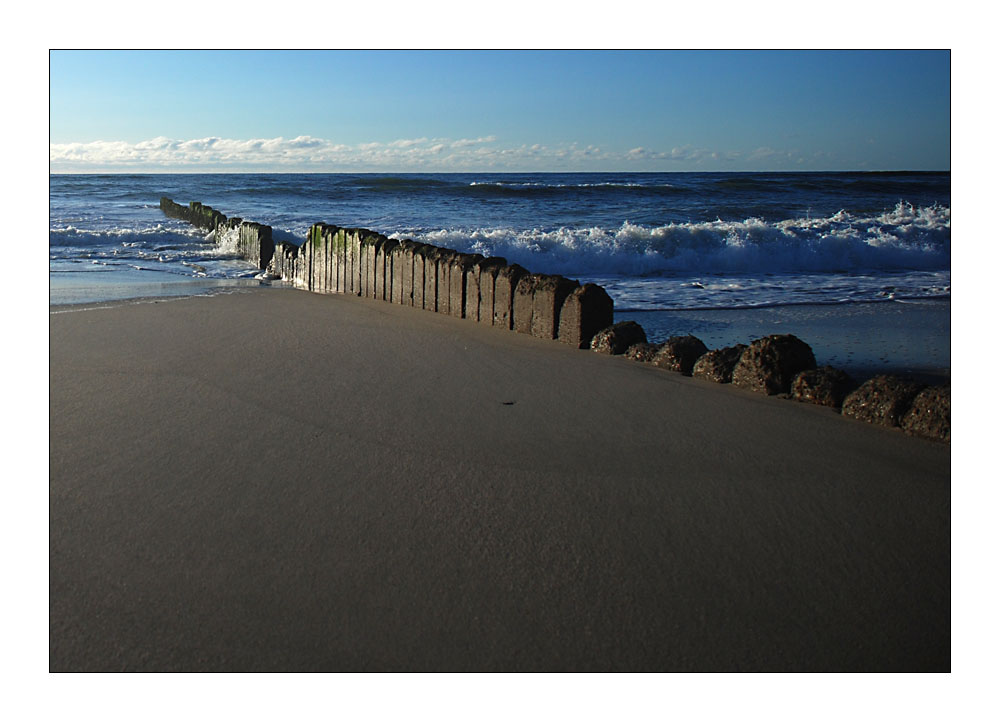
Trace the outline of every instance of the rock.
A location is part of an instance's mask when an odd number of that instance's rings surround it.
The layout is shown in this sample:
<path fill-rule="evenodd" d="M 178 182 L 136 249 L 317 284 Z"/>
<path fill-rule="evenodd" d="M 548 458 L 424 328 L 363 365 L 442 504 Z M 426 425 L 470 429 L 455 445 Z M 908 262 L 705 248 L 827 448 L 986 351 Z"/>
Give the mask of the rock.
<path fill-rule="evenodd" d="M 731 383 L 734 369 L 741 356 L 748 346 L 744 344 L 737 344 L 733 346 L 709 351 L 703 355 L 696 361 L 692 371 L 692 377 L 703 378 L 718 383 Z"/>
<path fill-rule="evenodd" d="M 904 415 L 900 424 L 904 431 L 911 434 L 950 443 L 950 385 L 929 387 L 920 392 L 914 399 L 909 411 Z"/>
<path fill-rule="evenodd" d="M 685 375 L 691 375 L 695 362 L 708 351 L 704 343 L 694 335 L 672 336 L 663 344 L 651 362 L 658 367 L 673 371 L 679 372 Z"/>
<path fill-rule="evenodd" d="M 899 426 L 902 419 L 910 409 L 916 396 L 925 388 L 923 384 L 890 375 L 881 375 L 867 381 L 845 398 L 842 410 L 843 415 L 872 423 L 894 427 Z"/>
<path fill-rule="evenodd" d="M 650 343 L 643 342 L 631 345 L 625 352 L 626 357 L 630 359 L 645 363 L 651 363 L 658 352 L 662 348 L 663 344 L 657 343 Z"/>
<path fill-rule="evenodd" d="M 591 342 L 591 350 L 601 353 L 614 355 L 623 354 L 631 346 L 638 343 L 645 343 L 647 340 L 645 332 L 639 324 L 633 321 L 621 321 L 596 333 Z"/>
<path fill-rule="evenodd" d="M 772 335 L 753 341 L 742 354 L 733 371 L 732 383 L 736 386 L 771 395 L 781 393 L 788 393 L 795 376 L 802 371 L 816 368 L 815 358 L 810 347 L 794 335 Z"/>
<path fill-rule="evenodd" d="M 791 398 L 800 401 L 836 408 L 840 408 L 846 395 L 857 386 L 853 379 L 845 372 L 827 365 L 823 367 L 804 371 L 798 374 L 793 381 L 791 388 Z"/>

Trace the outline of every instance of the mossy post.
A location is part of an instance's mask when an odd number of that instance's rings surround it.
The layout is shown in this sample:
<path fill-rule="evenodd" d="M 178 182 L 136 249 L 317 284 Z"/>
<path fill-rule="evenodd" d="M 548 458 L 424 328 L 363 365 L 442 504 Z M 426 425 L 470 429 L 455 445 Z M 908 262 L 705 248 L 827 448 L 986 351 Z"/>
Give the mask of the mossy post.
<path fill-rule="evenodd" d="M 495 282 L 494 307 L 494 315 L 493 326 L 509 330 L 513 329 L 514 319 L 514 301 L 515 291 L 520 280 L 527 272 L 524 268 L 517 264 L 501 267 L 497 274 Z"/>
<path fill-rule="evenodd" d="M 365 232 L 362 236 L 361 248 L 362 262 L 364 267 L 362 295 L 367 298 L 376 298 L 376 266 L 380 248 L 384 240 L 382 235 L 372 232 Z"/>
<path fill-rule="evenodd" d="M 271 226 L 229 217 L 195 200 L 184 207 L 167 197 L 160 197 L 160 208 L 164 214 L 216 232 L 216 243 L 226 242 L 226 235 L 235 232 L 238 255 L 297 287 L 320 293 L 346 293 L 417 307 L 543 338 L 555 338 L 574 347 L 587 348 L 596 332 L 611 325 L 614 304 L 602 287 L 544 274 L 531 274 L 517 264 L 507 265 L 503 258 L 488 258 L 406 240 L 396 242 L 374 231 L 315 222 L 301 247 L 287 242 L 274 243 Z"/>
<path fill-rule="evenodd" d="M 612 325 L 614 316 L 613 301 L 603 288 L 593 283 L 588 283 L 573 290 L 566 298 L 560 311 L 557 337 L 559 341 L 581 349 L 589 348 L 591 340 L 597 332 Z"/>
<path fill-rule="evenodd" d="M 261 225 L 259 228 L 258 241 L 259 248 L 258 259 L 258 268 L 264 270 L 268 267 L 275 250 L 272 227 L 267 225 Z"/>
<path fill-rule="evenodd" d="M 393 249 L 391 254 L 392 272 L 392 285 L 391 298 L 390 302 L 399 305 L 403 304 L 403 295 L 404 279 L 406 275 L 407 267 L 409 264 L 411 278 L 412 280 L 412 255 L 408 264 L 405 251 L 406 240 L 401 240 Z"/>
<path fill-rule="evenodd" d="M 451 285 L 450 281 L 451 275 L 452 261 L 457 252 L 453 251 L 449 249 L 439 248 L 437 256 L 437 304 L 436 309 L 438 313 L 451 314 Z"/>
<path fill-rule="evenodd" d="M 539 274 L 529 274 L 521 277 L 515 287 L 512 301 L 513 313 L 513 330 L 519 333 L 532 334 L 532 319 L 534 303 L 534 291 L 541 277 Z"/>
<path fill-rule="evenodd" d="M 467 288 L 466 294 L 467 300 L 467 317 L 477 322 L 492 326 L 494 314 L 494 303 L 496 276 L 500 269 L 506 265 L 506 259 L 499 257 L 489 257 L 477 262 L 474 267 L 467 276 L 466 282 Z M 470 299 L 478 298 L 475 308 L 474 315 L 470 314 L 472 303 Z"/>
<path fill-rule="evenodd" d="M 531 334 L 539 338 L 550 339 L 557 339 L 560 323 L 560 314 L 565 300 L 579 285 L 578 281 L 568 279 L 558 275 L 539 275 L 535 284 L 532 300 L 532 311 Z"/>
<path fill-rule="evenodd" d="M 275 246 L 270 265 L 271 273 L 285 281 L 290 282 L 294 282 L 296 265 L 299 255 L 299 246 L 285 242 L 279 242 Z"/>
<path fill-rule="evenodd" d="M 216 233 L 229 228 L 237 228 L 237 249 L 240 256 L 253 263 L 261 270 L 266 270 L 274 254 L 274 245 L 271 227 L 236 218 L 227 220 L 217 220 Z"/>
<path fill-rule="evenodd" d="M 422 266 L 422 257 L 419 256 L 418 251 L 421 245 L 411 240 L 406 240 L 400 243 L 403 249 L 404 263 L 404 271 L 402 280 L 401 299 L 402 305 L 413 306 L 416 293 L 415 288 L 417 281 L 417 273 L 418 257 L 421 268 Z M 420 275 L 422 278 L 422 268 L 421 269 Z"/>
<path fill-rule="evenodd" d="M 362 292 L 362 276 L 364 271 L 364 267 L 362 261 L 362 243 L 363 229 L 353 228 L 347 230 L 347 236 L 349 263 L 351 270 L 348 286 L 348 292 L 353 295 L 360 296 Z"/>
<path fill-rule="evenodd" d="M 315 247 L 322 255 L 323 261 L 323 284 L 326 292 L 333 293 L 340 292 L 340 281 L 339 276 L 342 272 L 342 259 L 338 257 L 335 241 L 336 227 L 324 224 Z"/>
<path fill-rule="evenodd" d="M 343 228 L 339 228 L 335 238 L 339 248 L 342 248 L 343 268 L 341 274 L 341 292 L 347 294 L 354 294 L 354 277 L 356 272 L 354 263 L 355 255 L 352 250 L 352 246 L 348 229 Z"/>
<path fill-rule="evenodd" d="M 426 246 L 423 252 L 424 260 L 424 280 L 423 309 L 437 313 L 438 309 L 438 266 L 440 261 L 441 249 L 435 246 Z"/>
<path fill-rule="evenodd" d="M 375 299 L 387 301 L 392 301 L 392 257 L 394 250 L 398 245 L 398 241 L 386 238 L 377 250 L 375 274 L 376 278 Z"/>
<path fill-rule="evenodd" d="M 412 305 L 416 308 L 424 308 L 425 296 L 425 259 L 428 246 L 422 243 L 414 242 L 413 253 L 413 260 Z"/>
<path fill-rule="evenodd" d="M 484 260 L 480 254 L 470 254 L 458 253 L 452 258 L 449 290 L 450 296 L 450 315 L 460 318 L 466 318 L 468 308 L 466 294 L 466 278 L 473 267 L 480 261 Z M 478 305 L 478 295 L 474 302 Z"/>
<path fill-rule="evenodd" d="M 348 287 L 352 269 L 350 268 L 348 251 L 347 236 L 345 229 L 334 226 L 330 228 L 328 239 L 331 246 L 336 271 L 335 276 L 335 292 L 340 293 L 349 293 Z"/>
<path fill-rule="evenodd" d="M 310 291 L 321 292 L 325 291 L 328 268 L 323 240 L 323 230 L 326 224 L 316 223 L 310 227 L 307 237 L 307 242 L 303 245 L 305 272 L 305 288 Z"/>

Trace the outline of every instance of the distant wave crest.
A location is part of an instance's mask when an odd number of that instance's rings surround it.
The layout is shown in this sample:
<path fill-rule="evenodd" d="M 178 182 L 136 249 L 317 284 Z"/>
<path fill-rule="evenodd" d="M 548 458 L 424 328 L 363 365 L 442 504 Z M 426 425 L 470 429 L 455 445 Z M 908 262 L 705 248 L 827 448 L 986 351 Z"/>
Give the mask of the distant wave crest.
<path fill-rule="evenodd" d="M 614 274 L 638 276 L 677 272 L 721 273 L 800 272 L 847 272 L 869 270 L 937 270 L 950 268 L 950 208 L 942 206 L 916 207 L 900 202 L 892 211 L 863 217 L 843 211 L 825 218 L 795 218 L 771 223 L 755 217 L 744 220 L 669 224 L 648 228 L 625 221 L 619 228 L 608 229 L 599 227 L 518 230 L 505 228 L 444 229 L 392 235 L 488 256 L 499 256 L 541 272 L 578 276 Z"/>

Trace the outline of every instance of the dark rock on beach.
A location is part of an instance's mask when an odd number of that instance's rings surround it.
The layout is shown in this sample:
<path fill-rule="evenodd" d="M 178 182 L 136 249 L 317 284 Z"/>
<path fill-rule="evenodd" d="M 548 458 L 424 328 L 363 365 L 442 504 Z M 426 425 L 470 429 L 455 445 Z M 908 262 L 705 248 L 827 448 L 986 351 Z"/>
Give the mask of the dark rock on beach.
<path fill-rule="evenodd" d="M 627 349 L 625 353 L 626 357 L 633 360 L 645 363 L 651 363 L 656 355 L 662 347 L 663 343 L 651 343 L 643 342 L 634 344 Z"/>
<path fill-rule="evenodd" d="M 872 423 L 894 427 L 898 427 L 919 393 L 926 387 L 922 384 L 893 375 L 881 375 L 867 381 L 859 388 L 851 393 L 845 398 L 842 411 L 843 415 Z"/>
<path fill-rule="evenodd" d="M 737 344 L 733 346 L 709 351 L 696 360 L 692 370 L 692 377 L 703 378 L 718 383 L 731 383 L 734 369 L 741 356 L 748 346 L 744 344 Z"/>
<path fill-rule="evenodd" d="M 857 386 L 853 379 L 845 372 L 827 365 L 823 367 L 804 371 L 797 375 L 793 381 L 791 388 L 791 398 L 800 401 L 836 408 L 840 408 L 846 395 Z"/>
<path fill-rule="evenodd" d="M 930 387 L 923 390 L 915 398 L 908 412 L 904 415 L 900 424 L 904 431 L 911 434 L 950 443 L 950 385 Z"/>
<path fill-rule="evenodd" d="M 594 336 L 591 342 L 591 350 L 601 353 L 615 355 L 624 354 L 629 347 L 635 344 L 648 342 L 644 329 L 635 321 L 622 321 L 600 331 Z"/>
<path fill-rule="evenodd" d="M 772 335 L 753 341 L 741 356 L 733 371 L 732 382 L 736 386 L 772 395 L 789 392 L 792 380 L 802 371 L 816 368 L 815 358 L 810 347 L 796 336 L 789 334 L 782 335 Z"/>
<path fill-rule="evenodd" d="M 662 346 L 651 362 L 656 366 L 669 370 L 679 372 L 685 375 L 691 375 L 695 362 L 703 355 L 708 352 L 706 345 L 699 339 L 692 335 L 670 337 Z"/>

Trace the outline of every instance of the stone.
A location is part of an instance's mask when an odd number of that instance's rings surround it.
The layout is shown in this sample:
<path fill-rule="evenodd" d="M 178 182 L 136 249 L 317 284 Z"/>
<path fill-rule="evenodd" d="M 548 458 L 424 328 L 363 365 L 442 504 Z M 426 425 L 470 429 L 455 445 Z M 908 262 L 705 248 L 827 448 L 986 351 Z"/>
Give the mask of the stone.
<path fill-rule="evenodd" d="M 926 386 L 911 380 L 892 375 L 880 375 L 868 380 L 844 399 L 842 410 L 843 415 L 876 424 L 893 427 L 897 427 L 911 407 L 916 397 Z"/>
<path fill-rule="evenodd" d="M 558 340 L 575 348 L 588 349 L 593 336 L 600 330 L 614 324 L 614 309 L 613 300 L 601 286 L 592 283 L 588 283 L 574 289 L 565 299 L 559 315 Z"/>
<path fill-rule="evenodd" d="M 792 334 L 775 334 L 754 341 L 745 349 L 733 370 L 732 383 L 736 386 L 771 395 L 789 392 L 793 380 L 799 372 L 816 368 L 815 358 L 810 347 Z"/>
<path fill-rule="evenodd" d="M 741 356 L 747 347 L 744 343 L 709 351 L 697 359 L 692 369 L 692 377 L 701 378 L 717 383 L 731 383 L 734 369 Z"/>
<path fill-rule="evenodd" d="M 600 353 L 614 355 L 624 354 L 631 345 L 647 342 L 647 337 L 642 327 L 634 321 L 621 321 L 596 333 L 591 342 L 591 350 Z"/>
<path fill-rule="evenodd" d="M 828 365 L 820 368 L 803 371 L 796 376 L 791 386 L 791 397 L 796 400 L 836 408 L 840 408 L 846 395 L 858 386 L 853 379 L 845 372 Z"/>
<path fill-rule="evenodd" d="M 706 345 L 699 339 L 692 335 L 673 336 L 663 343 L 651 362 L 658 367 L 677 372 L 690 376 L 695 363 L 701 356 L 708 352 Z"/>
<path fill-rule="evenodd" d="M 633 360 L 644 363 L 651 363 L 656 355 L 662 347 L 663 343 L 653 343 L 641 342 L 629 346 L 625 353 L 626 357 Z"/>
<path fill-rule="evenodd" d="M 910 434 L 940 441 L 950 444 L 950 385 L 944 386 L 934 386 L 926 388 L 916 396 L 909 410 L 904 416 L 901 422 L 902 429 Z"/>

